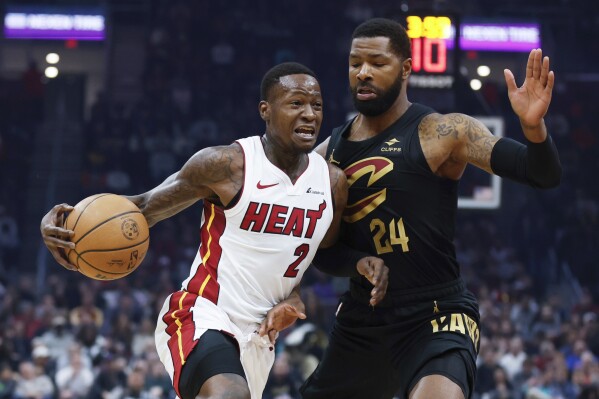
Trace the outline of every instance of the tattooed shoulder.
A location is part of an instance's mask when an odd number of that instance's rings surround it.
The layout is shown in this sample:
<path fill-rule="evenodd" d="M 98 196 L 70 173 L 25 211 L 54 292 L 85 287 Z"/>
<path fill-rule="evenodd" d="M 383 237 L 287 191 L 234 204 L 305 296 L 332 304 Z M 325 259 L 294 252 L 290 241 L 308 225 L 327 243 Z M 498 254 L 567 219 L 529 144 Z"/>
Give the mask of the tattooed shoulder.
<path fill-rule="evenodd" d="M 236 143 L 226 146 L 209 147 L 202 150 L 195 154 L 192 159 L 192 168 L 191 172 L 194 180 L 202 180 L 206 183 L 213 183 L 225 180 L 232 180 L 235 175 L 243 168 L 243 153 L 240 145 Z"/>
<path fill-rule="evenodd" d="M 449 118 L 449 115 L 443 115 L 435 113 L 427 116 L 423 119 L 419 126 L 420 136 L 426 139 L 438 139 L 446 137 L 458 138 L 457 126 L 461 121 L 454 118 Z"/>

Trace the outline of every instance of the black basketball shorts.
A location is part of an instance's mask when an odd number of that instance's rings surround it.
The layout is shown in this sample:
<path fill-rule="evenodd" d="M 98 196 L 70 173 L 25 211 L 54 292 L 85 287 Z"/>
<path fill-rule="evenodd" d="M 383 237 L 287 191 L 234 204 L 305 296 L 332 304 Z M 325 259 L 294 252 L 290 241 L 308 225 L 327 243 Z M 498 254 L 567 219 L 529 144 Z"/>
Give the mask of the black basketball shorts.
<path fill-rule="evenodd" d="M 303 399 L 391 399 L 395 395 L 407 399 L 410 391 L 423 376 L 435 374 L 444 375 L 459 385 L 468 399 L 472 394 L 476 371 L 476 359 L 480 338 L 478 305 L 473 294 L 466 290 L 462 279 L 452 282 L 396 295 L 390 295 L 384 306 L 374 308 L 368 305 L 368 298 L 352 290 L 342 296 L 328 346 L 318 367 L 300 389 Z"/>
<path fill-rule="evenodd" d="M 205 381 L 214 375 L 226 373 L 238 374 L 245 378 L 245 374 L 240 359 L 239 350 L 237 344 L 234 339 L 219 331 L 213 330 L 207 330 L 200 338 L 197 344 L 187 358 L 185 363 L 182 368 L 181 375 L 179 382 L 178 393 L 182 399 L 195 399 Z"/>

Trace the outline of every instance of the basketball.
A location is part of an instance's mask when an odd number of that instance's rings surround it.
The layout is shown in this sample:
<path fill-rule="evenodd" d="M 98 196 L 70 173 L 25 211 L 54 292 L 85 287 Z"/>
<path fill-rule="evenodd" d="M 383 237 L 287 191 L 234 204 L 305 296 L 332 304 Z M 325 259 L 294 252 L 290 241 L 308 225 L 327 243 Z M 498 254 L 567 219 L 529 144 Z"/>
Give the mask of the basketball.
<path fill-rule="evenodd" d="M 134 271 L 142 262 L 147 252 L 149 245 L 149 228 L 145 218 L 137 206 L 124 197 L 114 194 L 105 193 L 91 196 L 80 201 L 68 215 L 64 223 L 64 229 L 73 230 L 74 234 L 71 240 L 75 245 L 75 249 L 67 249 L 67 255 L 70 263 L 76 266 L 80 272 L 88 277 L 99 280 L 112 280 L 124 277 Z"/>

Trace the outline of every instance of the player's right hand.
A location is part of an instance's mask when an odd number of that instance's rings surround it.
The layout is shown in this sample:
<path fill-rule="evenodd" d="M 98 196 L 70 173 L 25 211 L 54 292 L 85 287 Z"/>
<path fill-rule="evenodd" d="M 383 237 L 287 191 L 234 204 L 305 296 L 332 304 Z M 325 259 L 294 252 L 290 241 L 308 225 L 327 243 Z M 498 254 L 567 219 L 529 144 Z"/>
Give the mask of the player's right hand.
<path fill-rule="evenodd" d="M 305 308 L 302 301 L 299 307 L 285 301 L 284 301 L 279 303 L 269 310 L 258 331 L 259 335 L 262 336 L 268 335 L 270 342 L 274 345 L 276 341 L 277 334 L 281 331 L 289 327 L 296 322 L 297 319 L 306 319 Z"/>
<path fill-rule="evenodd" d="M 64 214 L 73 210 L 74 208 L 67 204 L 60 204 L 53 207 L 42 219 L 40 226 L 42 237 L 45 244 L 57 262 L 66 269 L 76 271 L 77 267 L 69 262 L 66 256 L 64 249 L 71 249 L 75 248 L 75 244 L 69 240 L 74 235 L 74 231 L 65 229 L 63 227 Z"/>
<path fill-rule="evenodd" d="M 368 280 L 374 287 L 371 292 L 370 306 L 374 306 L 382 301 L 386 293 L 388 282 L 388 274 L 389 270 L 387 266 L 385 265 L 383 260 L 377 257 L 368 256 L 359 260 L 357 264 L 357 269 L 359 273 L 368 279 Z"/>

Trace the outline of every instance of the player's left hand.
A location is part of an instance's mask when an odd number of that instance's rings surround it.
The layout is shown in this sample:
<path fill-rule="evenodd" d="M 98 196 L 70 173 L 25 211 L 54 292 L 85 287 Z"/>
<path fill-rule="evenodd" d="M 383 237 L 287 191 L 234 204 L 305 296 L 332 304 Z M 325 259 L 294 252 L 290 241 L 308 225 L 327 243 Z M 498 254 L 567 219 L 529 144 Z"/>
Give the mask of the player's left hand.
<path fill-rule="evenodd" d="M 554 72 L 549 70 L 549 56 L 542 57 L 542 49 L 533 49 L 530 53 L 526 69 L 526 77 L 521 87 L 517 87 L 513 73 L 508 69 L 503 70 L 506 81 L 508 92 L 508 96 L 514 111 L 520 119 L 521 123 L 526 130 L 534 130 L 541 125 L 544 116 L 548 110 L 552 95 L 552 90 L 554 86 Z M 534 142 L 544 141 L 545 137 L 527 137 L 528 139 Z"/>
<path fill-rule="evenodd" d="M 269 310 L 259 329 L 259 335 L 261 336 L 268 335 L 270 341 L 274 346 L 276 339 L 277 333 L 285 329 L 294 324 L 297 319 L 306 319 L 304 303 L 300 301 L 294 304 L 284 301 L 274 306 L 271 310 Z"/>
<path fill-rule="evenodd" d="M 384 297 L 385 296 L 388 284 L 388 276 L 389 268 L 385 265 L 383 260 L 377 257 L 368 256 L 359 260 L 357 264 L 357 269 L 359 273 L 368 279 L 368 280 L 374 287 L 371 292 L 370 306 L 374 306 L 381 302 Z"/>

